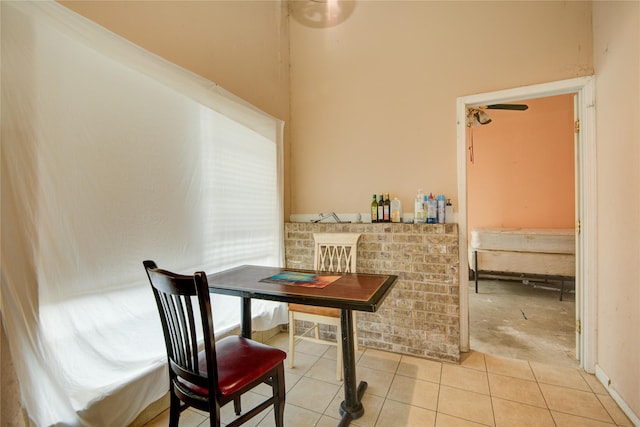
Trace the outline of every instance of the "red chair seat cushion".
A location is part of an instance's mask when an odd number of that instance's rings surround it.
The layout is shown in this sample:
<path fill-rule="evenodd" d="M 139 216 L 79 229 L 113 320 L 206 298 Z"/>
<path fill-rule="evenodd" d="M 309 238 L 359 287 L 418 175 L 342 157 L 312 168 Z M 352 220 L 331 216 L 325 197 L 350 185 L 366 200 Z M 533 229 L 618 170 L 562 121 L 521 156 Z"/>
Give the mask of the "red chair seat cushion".
<path fill-rule="evenodd" d="M 286 358 L 286 353 L 279 349 L 237 336 L 230 336 L 216 342 L 219 391 L 224 396 L 233 394 L 274 368 Z M 190 383 L 179 378 L 180 383 L 192 391 L 203 396 L 208 396 L 208 390 Z M 206 377 L 206 361 L 205 352 L 201 351 L 199 355 L 199 368 L 202 374 Z"/>

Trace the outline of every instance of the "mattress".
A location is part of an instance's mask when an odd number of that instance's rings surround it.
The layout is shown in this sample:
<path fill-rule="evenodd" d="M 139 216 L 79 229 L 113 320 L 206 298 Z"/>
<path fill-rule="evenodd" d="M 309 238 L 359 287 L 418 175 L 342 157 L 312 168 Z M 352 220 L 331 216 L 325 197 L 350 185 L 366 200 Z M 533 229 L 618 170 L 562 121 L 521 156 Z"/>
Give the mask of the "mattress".
<path fill-rule="evenodd" d="M 571 277 L 575 276 L 575 235 L 573 229 L 527 229 L 505 228 L 478 228 L 472 230 L 468 251 L 469 267 L 476 272 L 475 255 L 477 251 L 478 266 L 480 271 L 485 271 Z"/>
<path fill-rule="evenodd" d="M 537 252 L 550 253 L 575 254 L 575 233 L 573 229 L 533 229 L 511 228 L 478 228 L 471 231 L 470 248 L 475 249 L 526 252 Z"/>

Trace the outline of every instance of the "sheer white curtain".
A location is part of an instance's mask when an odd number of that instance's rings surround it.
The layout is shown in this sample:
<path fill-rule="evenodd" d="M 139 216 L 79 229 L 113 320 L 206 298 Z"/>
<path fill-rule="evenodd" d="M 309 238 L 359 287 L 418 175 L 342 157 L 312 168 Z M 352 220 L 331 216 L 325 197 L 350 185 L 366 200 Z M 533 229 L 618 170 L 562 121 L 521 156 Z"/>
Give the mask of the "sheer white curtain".
<path fill-rule="evenodd" d="M 20 384 L 22 401 L 32 421 L 38 426 L 57 425 L 123 426 L 132 421 L 141 409 L 166 393 L 166 358 L 155 305 L 141 263 L 151 258 L 164 268 L 187 273 L 199 270 L 211 272 L 246 263 L 282 265 L 281 157 L 282 122 L 260 111 L 208 81 L 152 55 L 53 2 L 5 2 L 1 3 L 2 57 L 2 190 L 1 221 L 2 311 L 3 321 Z M 213 313 L 217 328 L 230 328 L 239 321 L 234 311 Z M 266 312 L 264 326 L 282 319 L 281 306 L 256 306 Z"/>

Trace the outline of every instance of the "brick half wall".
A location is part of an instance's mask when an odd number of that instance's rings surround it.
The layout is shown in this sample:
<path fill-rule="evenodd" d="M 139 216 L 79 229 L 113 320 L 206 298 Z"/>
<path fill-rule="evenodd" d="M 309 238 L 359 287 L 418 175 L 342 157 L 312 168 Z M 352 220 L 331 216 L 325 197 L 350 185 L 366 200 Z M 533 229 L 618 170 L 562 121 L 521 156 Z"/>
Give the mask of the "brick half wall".
<path fill-rule="evenodd" d="M 357 312 L 358 341 L 360 346 L 436 360 L 458 362 L 460 358 L 459 249 L 458 224 L 406 224 L 386 223 L 382 224 L 352 223 L 285 223 L 285 246 L 286 268 L 313 269 L 314 249 L 313 232 L 349 232 L 362 234 L 358 244 L 357 272 L 366 273 L 393 274 L 399 276 L 396 284 L 376 313 Z M 324 330 L 322 334 L 335 335 L 335 331 Z"/>

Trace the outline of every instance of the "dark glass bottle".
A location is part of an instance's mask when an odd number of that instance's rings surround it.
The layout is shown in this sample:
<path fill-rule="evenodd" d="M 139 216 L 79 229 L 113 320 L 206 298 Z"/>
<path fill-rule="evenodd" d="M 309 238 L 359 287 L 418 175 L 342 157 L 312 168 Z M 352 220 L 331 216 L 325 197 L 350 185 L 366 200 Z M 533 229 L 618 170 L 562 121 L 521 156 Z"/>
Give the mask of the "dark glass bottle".
<path fill-rule="evenodd" d="M 386 193 L 383 208 L 383 221 L 386 222 L 391 222 L 390 203 L 389 193 Z"/>
<path fill-rule="evenodd" d="M 378 222 L 378 206 L 375 193 L 372 197 L 373 199 L 371 203 L 371 222 L 374 223 Z"/>
<path fill-rule="evenodd" d="M 384 220 L 384 199 L 383 194 L 380 194 L 377 208 L 378 216 L 377 214 L 378 222 L 383 222 Z"/>

